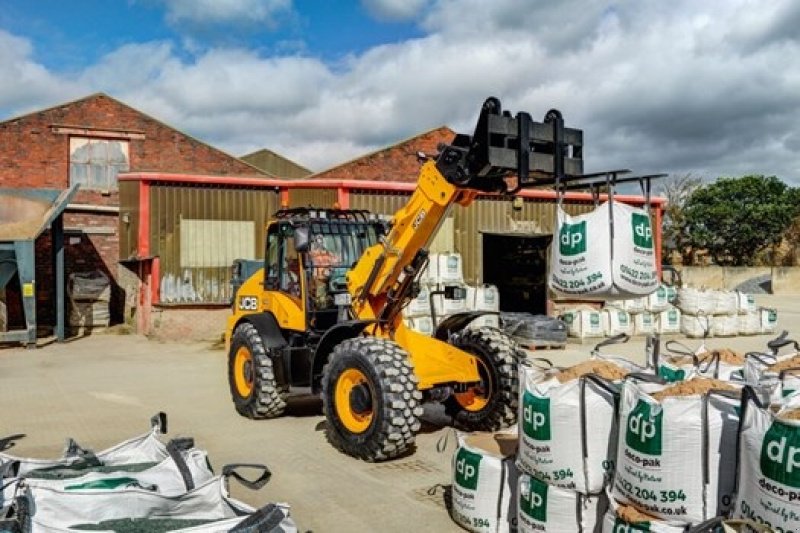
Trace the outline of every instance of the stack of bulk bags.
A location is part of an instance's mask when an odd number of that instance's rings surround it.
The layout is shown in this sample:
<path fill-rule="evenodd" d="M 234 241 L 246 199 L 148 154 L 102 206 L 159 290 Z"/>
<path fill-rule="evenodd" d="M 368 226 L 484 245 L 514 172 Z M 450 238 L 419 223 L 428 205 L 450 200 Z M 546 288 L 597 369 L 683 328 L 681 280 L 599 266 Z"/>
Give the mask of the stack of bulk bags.
<path fill-rule="evenodd" d="M 622 334 L 630 336 L 634 335 L 634 325 L 630 315 L 627 311 L 611 306 L 607 306 L 601 311 L 602 317 L 604 335 L 608 337 L 613 337 Z"/>
<path fill-rule="evenodd" d="M 759 523 L 768 524 L 775 531 L 796 532 L 800 523 L 800 394 L 792 394 L 779 403 L 768 406 L 762 405 L 748 390 L 742 416 L 741 431 L 739 435 L 739 468 L 738 489 L 733 516 L 752 520 Z"/>
<path fill-rule="evenodd" d="M 756 306 L 754 296 L 740 291 L 736 291 L 738 317 L 738 325 L 739 335 L 756 335 L 762 333 L 761 328 L 761 314 Z"/>
<path fill-rule="evenodd" d="M 79 273 L 73 273 L 69 275 L 67 286 L 67 292 L 69 299 L 69 325 L 74 328 L 108 327 L 110 322 L 110 314 L 109 307 L 111 295 L 111 286 L 109 278 L 103 272 L 97 271 Z"/>
<path fill-rule="evenodd" d="M 739 424 L 740 389 L 728 383 L 704 378 L 693 379 L 670 385 L 642 383 L 627 378 L 622 388 L 616 468 L 612 494 L 615 501 L 632 506 L 669 526 L 684 527 L 727 513 L 731 507 L 735 486 L 736 440 Z"/>
<path fill-rule="evenodd" d="M 647 211 L 614 201 L 609 201 L 600 205 L 592 212 L 572 217 L 558 205 L 555 234 L 558 240 L 551 247 L 549 286 L 556 294 L 567 297 L 579 297 L 583 299 L 621 299 L 648 295 L 655 291 L 659 284 L 650 217 Z"/>
<path fill-rule="evenodd" d="M 565 311 L 559 318 L 567 325 L 568 336 L 584 339 L 589 338 L 603 337 L 605 333 L 601 312 L 594 309 L 585 308 L 575 309 Z"/>
<path fill-rule="evenodd" d="M 431 313 L 430 288 L 426 285 L 422 285 L 416 298 L 412 299 L 403 311 L 406 326 L 411 329 L 427 335 L 431 335 L 433 328 Z"/>
<path fill-rule="evenodd" d="M 604 513 L 607 501 L 605 490 L 612 477 L 616 440 L 616 405 L 618 397 L 615 385 L 635 366 L 595 358 L 565 370 L 553 369 L 543 370 L 521 365 L 520 439 L 517 463 L 521 470 L 518 513 L 519 531 L 577 532 L 594 530 Z"/>
<path fill-rule="evenodd" d="M 676 304 L 680 311 L 680 333 L 691 338 L 703 338 L 711 336 L 711 318 L 716 310 L 717 302 L 715 291 L 690 287 L 683 287 L 678 292 Z"/>
<path fill-rule="evenodd" d="M 469 531 L 484 533 L 508 532 L 516 529 L 516 520 L 515 499 L 518 475 L 514 460 L 518 438 L 514 430 L 492 433 L 458 434 L 458 446 L 452 458 L 452 500 L 451 515 L 454 521 Z"/>

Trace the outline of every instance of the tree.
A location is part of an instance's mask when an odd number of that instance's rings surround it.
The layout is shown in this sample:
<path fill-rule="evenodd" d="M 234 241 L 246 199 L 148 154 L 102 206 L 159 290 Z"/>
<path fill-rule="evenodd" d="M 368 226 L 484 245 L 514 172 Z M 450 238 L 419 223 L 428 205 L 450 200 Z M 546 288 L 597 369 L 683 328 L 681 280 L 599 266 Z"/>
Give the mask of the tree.
<path fill-rule="evenodd" d="M 751 266 L 758 251 L 778 244 L 798 211 L 798 207 L 793 202 L 798 193 L 774 176 L 749 175 L 738 178 L 720 178 L 716 182 L 697 188 L 688 199 L 683 210 L 684 228 L 692 247 L 706 250 L 718 265 Z"/>
<path fill-rule="evenodd" d="M 662 256 L 666 262 L 670 262 L 673 252 L 680 254 L 683 264 L 691 263 L 692 250 L 689 236 L 685 230 L 685 218 L 684 209 L 686 203 L 694 191 L 702 185 L 702 180 L 689 174 L 679 176 L 672 176 L 662 183 L 661 193 L 667 201 L 664 216 L 662 230 Z"/>

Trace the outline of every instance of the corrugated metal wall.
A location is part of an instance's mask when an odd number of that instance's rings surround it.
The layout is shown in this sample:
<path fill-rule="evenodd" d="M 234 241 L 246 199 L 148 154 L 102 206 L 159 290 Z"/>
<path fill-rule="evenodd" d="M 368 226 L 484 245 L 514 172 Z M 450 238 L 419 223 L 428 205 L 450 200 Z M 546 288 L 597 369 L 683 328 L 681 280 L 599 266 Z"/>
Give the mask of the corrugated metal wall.
<path fill-rule="evenodd" d="M 307 189 L 293 188 L 289 190 L 289 203 L 290 207 L 308 207 L 310 206 L 324 208 L 333 208 L 335 202 L 337 197 L 335 189 Z"/>
<path fill-rule="evenodd" d="M 119 237 L 120 241 L 119 248 L 120 252 L 119 256 L 121 260 L 132 258 L 137 256 L 139 223 L 140 216 L 139 209 L 139 182 L 125 181 L 119 181 L 120 212 L 119 225 Z"/>
<path fill-rule="evenodd" d="M 178 184 L 153 184 L 151 188 L 150 239 L 151 254 L 160 256 L 160 300 L 161 304 L 229 303 L 232 293 L 230 284 L 232 256 L 246 249 L 254 255 L 248 259 L 264 258 L 264 231 L 267 221 L 279 207 L 279 194 L 273 190 L 261 189 L 185 186 Z"/>

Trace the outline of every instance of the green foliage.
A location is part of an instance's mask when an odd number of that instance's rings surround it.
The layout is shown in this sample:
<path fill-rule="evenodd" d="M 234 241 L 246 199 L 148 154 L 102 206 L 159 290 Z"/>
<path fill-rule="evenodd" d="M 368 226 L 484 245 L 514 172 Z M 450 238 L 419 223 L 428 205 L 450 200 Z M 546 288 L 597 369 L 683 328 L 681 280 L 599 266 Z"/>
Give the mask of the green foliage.
<path fill-rule="evenodd" d="M 720 178 L 716 182 L 696 188 L 686 202 L 683 209 L 684 232 L 693 249 L 705 249 L 718 265 L 748 266 L 752 265 L 757 252 L 769 246 L 777 245 L 798 211 L 798 192 L 773 176 L 750 175 L 738 178 Z"/>
<path fill-rule="evenodd" d="M 665 262 L 671 263 L 673 251 L 680 254 L 683 264 L 691 264 L 691 244 L 689 236 L 685 230 L 685 220 L 684 209 L 686 203 L 693 192 L 702 185 L 702 180 L 689 174 L 679 176 L 672 176 L 663 182 L 660 194 L 667 200 L 662 223 L 662 257 Z"/>

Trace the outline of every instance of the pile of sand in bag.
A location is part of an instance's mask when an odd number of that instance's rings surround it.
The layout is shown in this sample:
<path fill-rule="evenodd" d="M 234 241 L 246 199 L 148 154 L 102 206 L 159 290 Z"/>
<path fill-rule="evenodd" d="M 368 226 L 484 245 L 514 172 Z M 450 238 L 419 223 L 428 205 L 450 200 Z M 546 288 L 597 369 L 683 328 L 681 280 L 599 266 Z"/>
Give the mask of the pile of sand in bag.
<path fill-rule="evenodd" d="M 566 369 L 559 373 L 556 377 L 560 383 L 564 383 L 578 379 L 583 376 L 589 374 L 595 375 L 610 381 L 616 381 L 624 379 L 628 372 L 627 370 L 611 362 L 600 360 L 590 359 Z"/>
<path fill-rule="evenodd" d="M 738 391 L 738 388 L 724 381 L 714 379 L 697 377 L 691 379 L 673 384 L 651 395 L 656 401 L 661 401 L 668 397 L 679 397 L 705 394 L 713 390 Z"/>
<path fill-rule="evenodd" d="M 707 363 L 714 363 L 717 359 L 722 363 L 740 366 L 744 365 L 745 361 L 744 355 L 727 348 L 723 348 L 704 352 L 697 355 L 697 360 L 700 364 Z M 685 365 L 690 365 L 694 364 L 694 359 L 690 356 L 677 356 L 673 357 L 668 357 L 667 361 L 672 364 L 680 366 Z"/>
<path fill-rule="evenodd" d="M 631 505 L 619 504 L 615 512 L 620 519 L 629 524 L 634 524 L 644 522 L 652 522 L 658 520 L 657 518 L 646 514 L 640 511 Z"/>
<path fill-rule="evenodd" d="M 784 370 L 796 368 L 800 368 L 800 355 L 795 355 L 795 356 L 772 365 L 768 366 L 766 370 L 769 372 L 779 373 Z"/>

